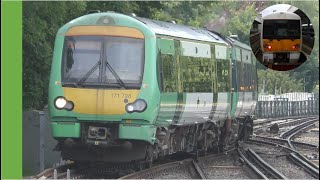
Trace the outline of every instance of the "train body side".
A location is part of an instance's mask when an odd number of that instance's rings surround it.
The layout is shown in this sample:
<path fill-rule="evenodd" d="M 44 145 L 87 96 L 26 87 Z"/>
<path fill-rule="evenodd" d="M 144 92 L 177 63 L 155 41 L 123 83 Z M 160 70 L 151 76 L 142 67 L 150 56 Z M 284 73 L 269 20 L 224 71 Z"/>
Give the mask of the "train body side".
<path fill-rule="evenodd" d="M 228 38 L 229 42 L 232 47 L 232 52 L 231 56 L 232 60 L 232 103 L 231 116 L 232 118 L 243 117 L 254 114 L 255 107 L 257 99 L 257 80 L 256 61 L 250 47 L 236 40 L 237 39 Z"/>
<path fill-rule="evenodd" d="M 218 122 L 222 125 L 229 114 L 231 102 L 230 91 L 230 73 L 230 59 L 228 58 L 229 48 L 227 44 L 202 42 L 189 40 L 179 40 L 168 37 L 158 36 L 158 60 L 159 78 L 161 95 L 160 110 L 157 123 L 164 125 L 189 125 L 211 121 Z"/>

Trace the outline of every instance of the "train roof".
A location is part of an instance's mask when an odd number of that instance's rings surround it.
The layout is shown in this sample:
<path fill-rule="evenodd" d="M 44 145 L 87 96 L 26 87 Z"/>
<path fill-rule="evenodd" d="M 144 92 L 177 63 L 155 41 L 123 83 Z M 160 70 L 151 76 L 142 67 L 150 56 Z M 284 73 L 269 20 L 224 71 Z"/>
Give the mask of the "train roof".
<path fill-rule="evenodd" d="M 227 41 L 233 46 L 237 46 L 247 50 L 251 51 L 251 47 L 246 44 L 243 43 L 236 39 L 231 37 L 227 37 Z"/>
<path fill-rule="evenodd" d="M 294 13 L 290 12 L 280 11 L 276 11 L 262 17 L 262 20 L 273 19 L 292 19 L 299 20 L 301 19 L 300 16 Z"/>
<path fill-rule="evenodd" d="M 177 37 L 189 39 L 205 41 L 210 42 L 218 42 L 227 44 L 227 42 L 221 37 L 214 33 L 204 29 L 196 28 L 184 25 L 177 24 L 166 22 L 148 19 L 147 18 L 135 17 L 138 20 L 144 23 L 145 24 L 153 31 L 157 34 L 162 35 Z"/>
<path fill-rule="evenodd" d="M 193 40 L 211 42 L 223 44 L 228 45 L 228 43 L 221 37 L 215 33 L 207 30 L 188 26 L 179 24 L 175 24 L 173 23 L 154 20 L 149 19 L 140 17 L 132 16 L 114 12 L 96 12 L 98 13 L 93 13 L 82 16 L 75 19 L 71 21 L 66 24 L 60 29 L 63 34 L 70 27 L 82 25 L 90 25 L 101 24 L 100 19 L 106 17 L 106 18 L 110 17 L 111 19 L 117 17 L 125 22 L 138 27 L 143 24 L 147 28 L 152 32 L 156 34 L 161 35 L 176 37 Z"/>

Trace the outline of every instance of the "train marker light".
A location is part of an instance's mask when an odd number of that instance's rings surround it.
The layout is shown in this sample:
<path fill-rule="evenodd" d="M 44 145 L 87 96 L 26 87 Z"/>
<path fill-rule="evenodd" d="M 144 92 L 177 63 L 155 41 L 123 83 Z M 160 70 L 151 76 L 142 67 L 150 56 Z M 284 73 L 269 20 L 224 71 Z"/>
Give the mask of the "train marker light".
<path fill-rule="evenodd" d="M 292 48 L 293 49 L 298 49 L 299 48 L 299 44 L 295 44 L 297 45 L 293 45 Z"/>
<path fill-rule="evenodd" d="M 128 105 L 126 108 L 127 111 L 129 112 L 133 112 L 134 108 L 133 105 Z"/>
<path fill-rule="evenodd" d="M 73 102 L 72 101 L 68 101 L 64 108 L 69 111 L 73 110 L 74 106 Z"/>
<path fill-rule="evenodd" d="M 265 44 L 264 43 L 264 48 L 269 49 L 269 50 L 273 47 L 271 45 Z"/>

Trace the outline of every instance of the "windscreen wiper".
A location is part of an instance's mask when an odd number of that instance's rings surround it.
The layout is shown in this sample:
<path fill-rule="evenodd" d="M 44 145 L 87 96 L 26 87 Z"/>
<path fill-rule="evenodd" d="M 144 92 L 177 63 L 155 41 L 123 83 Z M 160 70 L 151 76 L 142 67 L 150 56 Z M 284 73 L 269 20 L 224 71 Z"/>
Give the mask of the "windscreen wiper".
<path fill-rule="evenodd" d="M 83 84 L 94 71 L 101 65 L 101 61 L 99 61 L 84 75 L 77 83 L 77 85 L 79 85 Z"/>
<path fill-rule="evenodd" d="M 111 72 L 114 76 L 120 85 L 126 89 L 126 87 L 122 80 L 121 79 L 114 70 L 111 66 L 108 61 L 106 61 L 106 65 Z"/>
<path fill-rule="evenodd" d="M 72 82 L 66 82 L 62 83 L 62 86 L 67 87 L 71 86 L 72 87 L 78 87 L 78 85 L 76 83 Z"/>

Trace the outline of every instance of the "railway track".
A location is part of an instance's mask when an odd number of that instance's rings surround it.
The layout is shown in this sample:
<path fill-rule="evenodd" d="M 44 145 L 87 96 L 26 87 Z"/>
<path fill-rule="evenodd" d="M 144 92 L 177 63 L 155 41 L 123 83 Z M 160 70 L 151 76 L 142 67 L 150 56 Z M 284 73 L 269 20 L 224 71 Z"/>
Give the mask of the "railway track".
<path fill-rule="evenodd" d="M 66 164 L 60 165 L 55 168 L 50 168 L 46 169 L 38 174 L 34 176 L 32 176 L 26 179 L 51 179 L 53 178 L 57 179 L 58 175 L 58 173 L 62 173 L 66 172 L 71 169 L 75 167 L 75 164 L 73 163 L 68 163 L 70 164 Z"/>
<path fill-rule="evenodd" d="M 257 168 L 253 163 L 249 161 L 242 151 L 238 148 L 237 150 L 239 154 L 239 155 L 244 162 L 251 168 L 254 173 L 256 173 L 257 176 L 261 179 L 268 179 L 266 175 Z"/>
<path fill-rule="evenodd" d="M 103 178 L 112 179 L 117 178 L 124 175 L 125 174 L 129 174 L 133 172 L 135 172 L 137 167 L 134 167 L 133 164 L 117 164 L 95 163 L 87 163 L 79 164 L 73 163 L 71 164 L 59 166 L 55 168 L 50 168 L 45 170 L 39 174 L 35 176 L 28 178 L 29 179 L 78 179 Z"/>
<path fill-rule="evenodd" d="M 297 151 L 288 147 L 287 146 L 275 143 L 266 141 L 254 139 L 250 139 L 248 142 L 256 143 L 261 144 L 267 144 L 273 146 L 278 147 L 290 152 L 287 157 L 293 162 L 297 165 L 301 167 L 314 177 L 317 178 L 319 178 L 319 167 L 310 161 L 302 155 Z"/>
<path fill-rule="evenodd" d="M 250 148 L 247 151 L 247 153 L 248 157 L 254 161 L 257 165 L 258 166 L 264 171 L 264 175 L 268 177 L 268 178 L 277 179 L 289 179 L 286 176 L 281 173 L 275 168 L 270 165 L 270 164 L 265 161 L 254 151 Z"/>
<path fill-rule="evenodd" d="M 312 119 L 300 124 L 297 126 L 293 128 L 292 128 L 285 132 L 280 135 L 280 137 L 286 139 L 290 139 L 294 136 L 301 132 L 303 130 L 309 127 L 315 123 L 315 122 L 319 121 L 319 118 L 314 118 L 316 119 Z"/>
<path fill-rule="evenodd" d="M 188 157 L 185 159 L 158 165 L 151 168 L 136 172 L 137 170 L 127 166 L 121 167 L 121 165 L 115 166 L 107 166 L 104 164 L 77 164 L 73 163 L 59 166 L 55 169 L 51 168 L 46 170 L 35 176 L 31 179 L 69 179 L 104 178 L 137 179 L 141 179 L 162 178 L 164 175 L 172 179 L 176 178 L 197 179 L 215 178 L 208 176 L 208 167 L 204 168 L 203 161 L 213 159 L 236 150 L 234 149 L 220 154 L 209 155 L 195 159 Z M 296 164 L 304 169 L 314 177 L 319 178 L 319 168 L 309 161 L 295 149 L 290 146 L 288 147 L 284 144 L 288 143 L 288 139 L 272 138 L 255 135 L 248 141 L 252 143 L 262 143 L 278 147 L 284 149 L 289 152 L 287 157 Z M 279 172 L 278 170 L 266 162 L 251 149 L 249 149 L 243 154 L 243 150 L 237 149 L 238 156 L 251 170 L 257 178 L 267 179 L 272 178 L 283 179 L 287 179 L 287 177 Z M 316 122 L 319 119 L 311 119 L 311 120 L 296 126 L 297 131 L 290 130 L 291 134 L 285 132 L 283 137 L 290 137 L 291 144 L 294 145 L 304 146 L 315 149 L 319 149 L 316 145 L 292 141 L 292 137 L 306 128 L 311 127 L 312 123 Z M 236 171 L 244 171 L 242 166 L 222 165 L 213 164 L 212 168 L 218 168 L 219 171 L 226 167 L 226 172 L 230 172 L 230 168 L 232 168 Z M 119 169 L 126 169 L 126 172 L 118 173 Z M 293 120 L 294 122 L 298 121 L 307 120 L 299 118 Z M 279 122 L 284 119 L 278 119 Z M 301 127 L 305 127 L 302 130 Z M 171 174 L 177 174 L 175 176 Z"/>
<path fill-rule="evenodd" d="M 272 125 L 277 124 L 279 128 L 281 128 L 296 125 L 306 121 L 307 120 L 315 120 L 319 118 L 317 117 L 312 116 L 310 117 L 301 117 L 286 119 L 278 119 L 273 121 L 268 119 L 268 120 L 254 124 L 254 132 L 255 134 L 259 134 L 264 129 L 269 129 Z"/>
<path fill-rule="evenodd" d="M 304 156 L 299 153 L 295 152 L 291 152 L 289 158 L 298 165 L 305 169 L 308 172 L 314 176 L 314 177 L 319 178 L 319 166 L 310 161 Z M 317 120 L 311 120 L 307 122 L 301 124 L 287 131 L 282 134 L 281 135 L 282 138 L 286 139 L 288 144 L 291 149 L 296 150 L 296 149 L 293 142 L 292 144 L 292 139 L 298 134 L 307 129 L 315 125 L 313 124 L 319 121 L 319 119 L 315 119 Z"/>
<path fill-rule="evenodd" d="M 181 161 L 172 162 L 160 165 L 147 169 L 137 172 L 118 178 L 121 179 L 151 179 L 156 177 L 160 177 L 169 173 L 173 170 L 181 169 L 186 171 L 187 176 L 185 176 L 185 178 L 200 179 L 206 179 L 206 176 L 203 171 L 201 167 L 196 160 L 192 159 L 193 158 L 189 158 Z"/>
<path fill-rule="evenodd" d="M 198 161 L 197 163 L 194 159 L 192 162 L 192 164 L 193 166 L 196 171 L 197 175 L 198 178 L 195 179 L 207 179 L 207 178 L 203 170 L 198 163 Z"/>
<path fill-rule="evenodd" d="M 302 145 L 319 149 L 313 145 L 305 143 L 296 142 L 292 141 L 292 138 L 299 133 L 308 128 L 309 128 L 319 121 L 319 119 L 312 119 L 297 126 L 281 134 L 281 137 L 286 139 L 282 139 L 263 137 L 258 137 L 258 140 L 254 135 L 253 139 L 249 139 L 249 142 L 260 143 L 266 144 L 282 148 L 291 152 L 288 156 L 289 159 L 297 165 L 301 167 L 307 172 L 316 178 L 319 178 L 319 167 L 302 155 L 294 148 L 294 145 Z M 288 144 L 288 146 L 287 146 L 283 144 Z M 277 143 L 273 142 L 276 141 Z M 281 144 L 278 143 L 280 142 Z"/>
<path fill-rule="evenodd" d="M 303 35 L 302 38 L 303 36 L 302 52 L 303 52 L 307 55 L 311 54 L 312 50 L 313 50 L 314 42 L 314 38 L 309 36 Z"/>
<path fill-rule="evenodd" d="M 233 156 L 237 153 L 236 149 L 232 149 L 222 153 L 209 155 L 195 159 L 190 158 L 180 161 L 172 162 L 160 165 L 141 171 L 121 177 L 120 179 L 156 179 L 160 178 L 177 179 L 185 179 L 183 178 L 192 179 L 213 179 L 221 177 L 219 173 L 224 170 L 230 173 L 230 169 L 233 170 L 231 174 L 236 173 L 234 172 L 245 171 L 242 169 L 243 165 L 232 165 L 224 163 L 215 163 L 215 160 L 221 162 L 221 159 L 228 159 L 228 157 Z M 250 178 L 255 179 L 260 176 L 250 176 L 244 175 L 241 177 L 246 177 L 246 179 Z M 237 158 L 229 158 L 232 159 L 236 159 L 239 163 L 239 157 L 237 154 Z M 228 174 L 223 174 L 223 176 L 225 179 Z"/>
<path fill-rule="evenodd" d="M 298 153 L 290 153 L 290 154 L 289 158 L 295 163 L 299 166 L 306 170 L 309 173 L 314 177 L 319 179 L 319 167 L 317 166 L 313 163 L 306 159 L 305 157 Z"/>
<path fill-rule="evenodd" d="M 250 138 L 252 139 L 256 139 L 266 141 L 273 142 L 279 144 L 283 144 L 284 146 L 287 142 L 287 140 L 285 139 L 270 137 L 261 136 L 257 135 L 255 135 Z M 306 146 L 304 147 L 315 149 L 319 149 L 319 146 L 314 144 L 307 143 L 291 140 L 291 143 L 295 145 L 302 146 Z"/>

